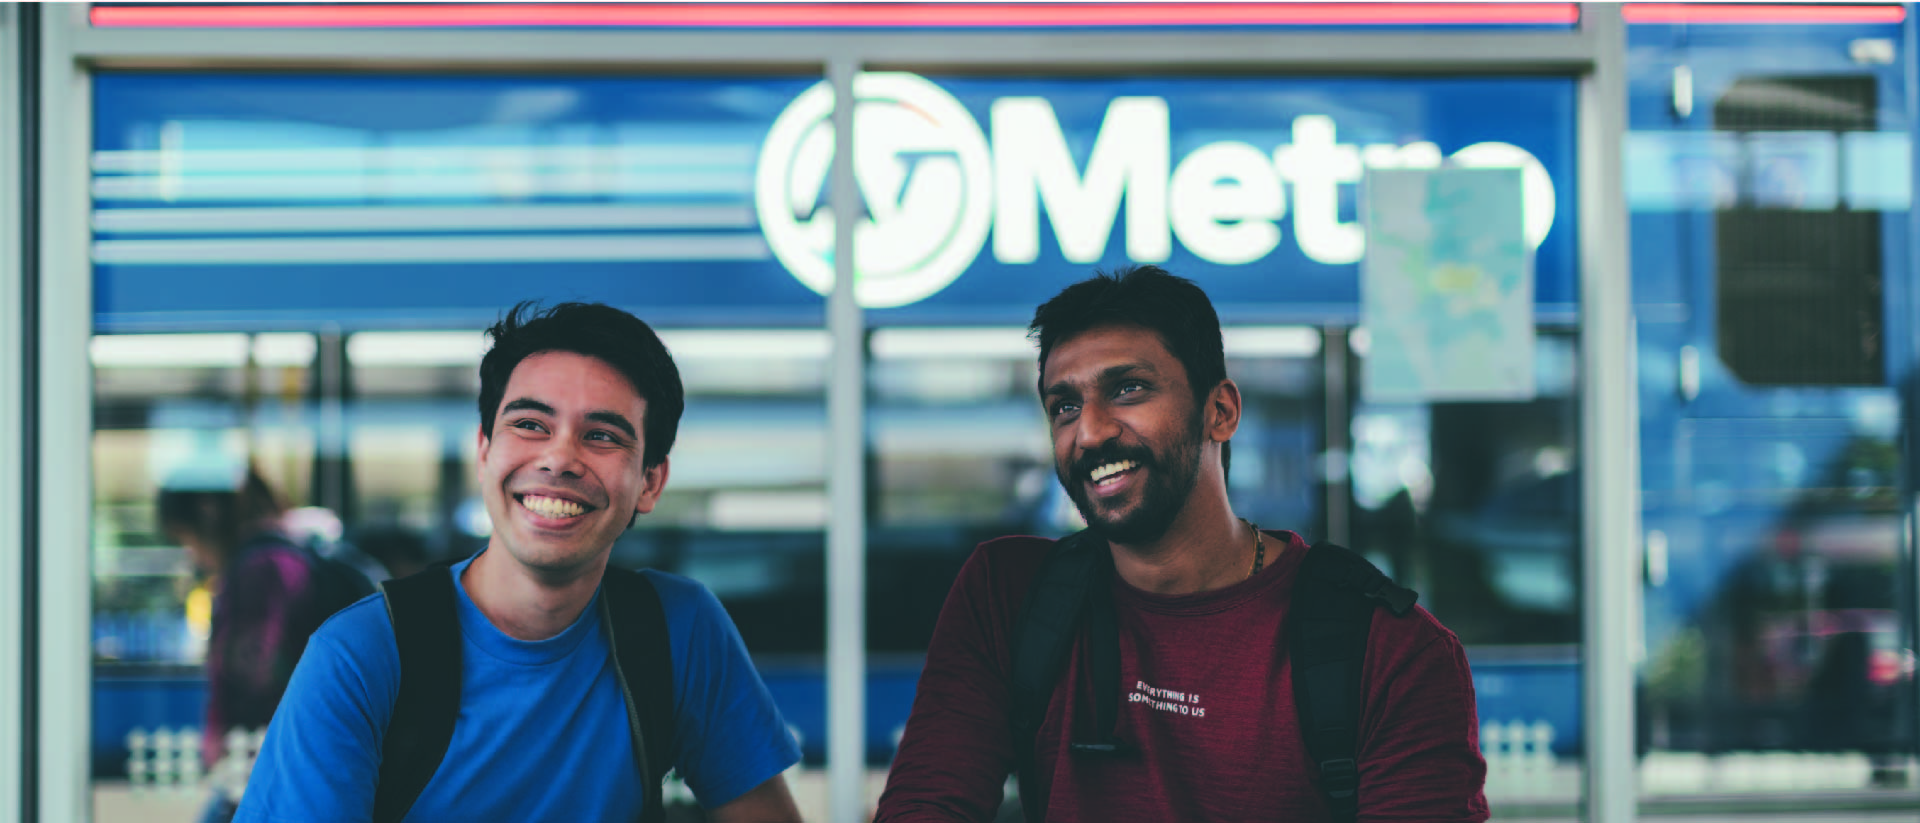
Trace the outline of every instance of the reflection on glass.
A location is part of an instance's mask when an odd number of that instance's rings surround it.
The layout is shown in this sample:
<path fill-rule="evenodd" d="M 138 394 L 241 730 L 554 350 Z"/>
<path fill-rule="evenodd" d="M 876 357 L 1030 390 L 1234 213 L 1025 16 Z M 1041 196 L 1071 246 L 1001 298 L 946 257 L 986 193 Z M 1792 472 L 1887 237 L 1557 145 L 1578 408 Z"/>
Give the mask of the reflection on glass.
<path fill-rule="evenodd" d="M 94 726 L 95 817 L 102 820 L 197 820 L 209 791 L 244 786 L 244 773 L 199 762 L 211 593 L 182 548 L 155 523 L 154 495 L 167 473 L 211 455 L 252 460 L 292 507 L 324 504 L 341 515 L 333 535 L 386 576 L 478 551 L 491 531 L 475 483 L 477 365 L 483 336 L 467 332 L 299 337 L 305 347 L 283 335 L 169 335 L 96 338 Z M 816 689 L 824 651 L 825 339 L 821 334 L 719 330 L 663 333 L 687 379 L 688 406 L 675 450 L 672 483 L 659 508 L 616 542 L 613 562 L 657 568 L 701 579 L 726 605 L 815 763 L 824 758 L 825 712 Z M 344 369 L 319 369 L 329 347 L 343 356 Z M 252 737 L 221 742 L 244 754 Z"/>
<path fill-rule="evenodd" d="M 1642 793 L 1649 804 L 1714 795 L 1742 803 L 1895 810 L 1910 817 L 1915 783 L 1914 571 L 1911 535 L 1912 431 L 1910 346 L 1913 336 L 1910 208 L 1913 184 L 1906 78 L 1847 56 L 1864 32 L 1755 31 L 1676 37 L 1674 28 L 1646 26 L 1629 34 L 1650 65 L 1688 65 L 1702 82 L 1689 91 L 1700 105 L 1690 118 L 1671 109 L 1671 87 L 1645 72 L 1634 80 L 1628 178 L 1638 343 L 1644 579 L 1644 649 L 1637 694 Z M 1710 176 L 1682 164 L 1683 147 L 1717 146 Z"/>
<path fill-rule="evenodd" d="M 1487 796 L 1497 817 L 1519 807 L 1567 809 L 1581 798 L 1582 720 L 1580 698 L 1580 490 L 1576 344 L 1568 330 L 1543 327 L 1537 330 L 1533 400 L 1517 402 L 1374 403 L 1361 392 L 1350 419 L 1351 546 L 1421 594 L 1421 601 L 1466 644 L 1475 684 L 1482 750 L 1488 761 Z M 1363 385 L 1367 334 L 1353 334 L 1355 389 Z"/>
<path fill-rule="evenodd" d="M 825 334 L 802 327 L 819 325 L 821 300 L 773 258 L 754 208 L 755 163 L 772 121 L 815 77 L 549 77 L 98 72 L 93 76 L 92 241 L 96 382 L 97 652 L 94 737 L 96 820 L 193 820 L 209 774 L 188 776 L 169 765 L 205 701 L 194 632 L 206 603 L 178 548 L 152 529 L 150 476 L 182 441 L 254 459 L 294 506 L 318 506 L 339 515 L 342 543 L 391 574 L 478 551 L 491 533 L 474 479 L 481 328 L 519 299 L 597 299 L 629 308 L 666 331 L 686 379 L 688 405 L 667 496 L 615 546 L 613 562 L 696 575 L 723 598 L 751 649 L 764 653 L 775 698 L 802 729 L 814 761 L 824 750 L 824 707 L 818 691 L 823 595 Z M 767 310 L 742 316 L 742 293 Z M 130 792 L 165 782 L 175 790 Z"/>
<path fill-rule="evenodd" d="M 153 813 L 169 819 L 197 820 L 220 773 L 239 761 L 221 757 L 222 748 L 244 750 L 221 734 L 207 735 L 208 690 L 202 670 L 216 637 L 214 609 L 218 583 L 159 521 L 156 499 L 161 486 L 250 462 L 289 505 L 308 501 L 318 442 L 305 401 L 315 339 L 302 333 L 97 337 L 91 350 L 95 367 L 93 656 L 94 660 L 93 773 L 101 783 L 96 812 L 102 819 L 137 819 Z"/>
<path fill-rule="evenodd" d="M 1657 532 L 1664 566 L 1686 565 L 1688 574 L 1649 575 L 1644 744 L 1654 751 L 1806 752 L 1802 774 L 1786 788 L 1827 789 L 1904 785 L 1910 780 L 1908 758 L 1913 750 L 1913 653 L 1902 626 L 1901 572 L 1906 514 L 1897 492 L 1900 461 L 1897 445 L 1866 418 L 1785 426 L 1773 421 L 1681 421 L 1672 445 L 1694 458 L 1678 467 L 1692 476 L 1674 478 L 1675 489 L 1646 500 L 1650 542 Z M 1665 792 L 1700 791 L 1699 785 L 1670 780 L 1656 788 Z M 1721 782 L 1753 779 L 1737 772 L 1720 776 Z"/>
<path fill-rule="evenodd" d="M 1575 337 L 1564 329 L 1539 330 L 1534 402 L 1380 405 L 1358 398 L 1347 420 L 1329 424 L 1327 382 L 1345 375 L 1356 392 L 1364 359 L 1322 341 L 1346 338 L 1309 327 L 1228 327 L 1228 370 L 1246 401 L 1235 439 L 1229 485 L 1235 509 L 1268 527 L 1298 529 L 1310 539 L 1342 539 L 1423 592 L 1421 597 L 1468 645 L 1479 693 L 1484 748 L 1496 771 L 1489 798 L 1503 807 L 1526 801 L 1570 806 L 1579 798 L 1579 488 Z M 1018 328 L 969 330 L 890 328 L 874 332 L 869 387 L 874 495 L 869 532 L 871 715 L 897 731 L 912 701 L 913 676 L 954 573 L 979 540 L 1014 533 L 1060 535 L 1083 527 L 1060 491 L 1035 390 L 1035 351 Z M 1325 496 L 1328 485 L 1347 494 L 1351 521 L 1343 534 L 1331 534 Z M 1350 453 L 1332 464 L 1327 451 L 1330 425 L 1347 425 Z M 1352 358 L 1345 369 L 1329 369 L 1331 357 Z"/>

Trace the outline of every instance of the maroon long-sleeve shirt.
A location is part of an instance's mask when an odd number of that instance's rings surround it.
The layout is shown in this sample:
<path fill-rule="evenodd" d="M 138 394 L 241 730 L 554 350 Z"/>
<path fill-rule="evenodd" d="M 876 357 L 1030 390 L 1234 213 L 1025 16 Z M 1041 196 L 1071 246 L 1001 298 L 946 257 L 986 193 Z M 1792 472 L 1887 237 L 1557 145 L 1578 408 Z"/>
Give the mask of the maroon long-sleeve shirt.
<path fill-rule="evenodd" d="M 981 545 L 963 567 L 937 622 L 915 703 L 878 809 L 877 823 L 993 820 L 1019 744 L 1033 746 L 1035 773 L 1021 788 L 1030 822 L 1043 802 L 1048 823 L 1128 821 L 1244 821 L 1258 819 L 1313 823 L 1331 820 L 1301 738 L 1284 641 L 1290 592 L 1308 546 L 1291 532 L 1268 532 L 1268 548 L 1287 547 L 1267 569 L 1242 583 L 1198 595 L 1162 596 L 1140 591 L 1115 578 L 1114 596 L 1120 647 L 1121 686 L 1116 737 L 1138 748 L 1136 755 L 1089 755 L 1070 752 L 1070 725 L 1090 723 L 1092 690 L 1086 671 L 1087 638 L 1078 636 L 1035 740 L 1014 741 L 1009 723 L 1011 630 L 1050 541 L 1028 537 L 1003 538 Z M 1472 683 L 1458 639 L 1422 608 L 1404 617 L 1376 611 L 1365 661 L 1359 752 L 1362 822 L 1475 823 L 1488 819 Z M 1095 740 L 1092 730 L 1082 729 L 1077 738 Z"/>

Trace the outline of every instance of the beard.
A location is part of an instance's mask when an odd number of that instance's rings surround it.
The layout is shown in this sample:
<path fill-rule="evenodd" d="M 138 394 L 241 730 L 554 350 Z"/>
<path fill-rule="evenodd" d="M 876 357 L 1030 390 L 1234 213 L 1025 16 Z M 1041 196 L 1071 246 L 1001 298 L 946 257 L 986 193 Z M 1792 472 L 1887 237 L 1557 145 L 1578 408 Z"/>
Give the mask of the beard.
<path fill-rule="evenodd" d="M 1197 482 L 1202 434 L 1200 416 L 1196 408 L 1186 427 L 1187 436 L 1175 442 L 1161 455 L 1145 445 L 1105 444 L 1084 454 L 1070 465 L 1056 462 L 1056 472 L 1067 494 L 1091 530 L 1113 543 L 1139 545 L 1155 542 L 1165 535 L 1186 505 Z M 1131 509 L 1103 510 L 1093 502 L 1087 490 L 1086 479 L 1093 468 L 1120 460 L 1133 460 L 1146 476 L 1146 482 L 1138 493 L 1138 501 Z"/>

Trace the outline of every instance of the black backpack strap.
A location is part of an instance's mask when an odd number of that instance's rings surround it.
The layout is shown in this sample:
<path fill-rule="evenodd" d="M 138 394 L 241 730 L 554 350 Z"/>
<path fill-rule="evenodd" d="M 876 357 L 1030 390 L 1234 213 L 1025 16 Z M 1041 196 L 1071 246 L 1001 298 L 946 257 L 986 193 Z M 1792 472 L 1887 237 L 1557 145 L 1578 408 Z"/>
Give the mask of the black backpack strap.
<path fill-rule="evenodd" d="M 460 704 L 461 668 L 460 641 L 455 588 L 448 564 L 437 563 L 411 576 L 380 583 L 401 661 L 399 691 L 383 741 L 374 804 L 373 823 L 400 823 L 437 770 L 450 743 Z"/>
<path fill-rule="evenodd" d="M 634 757 L 645 782 L 642 823 L 658 823 L 664 820 L 663 780 L 674 764 L 676 736 L 672 648 L 664 607 L 655 587 L 643 573 L 611 567 L 604 574 L 600 595 L 600 617 L 611 648 L 611 657 L 626 709 Z"/>
<path fill-rule="evenodd" d="M 1375 606 L 1385 604 L 1396 617 L 1410 612 L 1418 594 L 1395 584 L 1363 557 L 1337 545 L 1321 542 L 1307 552 L 1293 587 L 1287 631 L 1295 702 L 1308 755 L 1318 768 L 1318 783 L 1336 823 L 1353 823 L 1360 807 L 1357 753 L 1362 694 L 1362 667 Z"/>
<path fill-rule="evenodd" d="M 1063 538 L 1048 551 L 1030 587 L 1014 630 L 1010 684 L 1011 714 L 1016 750 L 1024 757 L 1030 754 L 1030 743 L 1042 723 L 1052 692 L 1079 624 L 1096 560 L 1095 549 L 1105 552 L 1104 541 L 1083 531 Z"/>
<path fill-rule="evenodd" d="M 1112 560 L 1106 540 L 1085 530 L 1060 539 L 1047 553 L 1031 585 L 1014 628 L 1010 685 L 1012 740 L 1022 782 L 1032 773 L 1035 740 L 1083 615 L 1090 627 L 1090 665 L 1096 684 L 1094 690 L 1094 728 L 1100 739 L 1092 743 L 1072 742 L 1073 750 L 1115 754 L 1125 747 L 1114 738 L 1119 689 L 1118 641 L 1111 592 Z M 1043 818 L 1045 798 L 1030 797 L 1028 807 Z"/>
<path fill-rule="evenodd" d="M 1096 738 L 1094 742 L 1071 741 L 1070 748 L 1075 751 L 1105 754 L 1122 754 L 1132 751 L 1131 747 L 1117 738 L 1116 731 L 1120 685 L 1118 628 L 1113 601 L 1111 577 L 1113 573 L 1111 557 L 1104 541 L 1100 541 L 1099 551 L 1088 576 L 1086 607 L 1089 643 L 1089 672 L 1093 680 L 1093 731 Z"/>

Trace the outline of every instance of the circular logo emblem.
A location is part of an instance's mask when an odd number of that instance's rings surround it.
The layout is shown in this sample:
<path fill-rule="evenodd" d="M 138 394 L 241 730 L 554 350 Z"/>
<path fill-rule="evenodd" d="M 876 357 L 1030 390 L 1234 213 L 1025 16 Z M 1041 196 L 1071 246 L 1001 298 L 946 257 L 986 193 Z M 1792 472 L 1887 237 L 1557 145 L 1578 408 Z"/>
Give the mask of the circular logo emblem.
<path fill-rule="evenodd" d="M 862 307 L 885 308 L 915 303 L 945 288 L 971 264 L 982 247 L 991 224 L 991 167 L 986 139 L 970 114 L 949 94 L 924 78 L 908 73 L 865 73 L 854 78 L 855 174 L 859 202 L 865 215 L 855 226 L 855 296 Z M 797 97 L 776 119 L 762 147 L 756 175 L 756 208 L 761 229 L 777 259 L 800 281 L 823 296 L 832 289 L 835 215 L 830 205 L 829 180 L 834 151 L 832 85 L 822 81 Z"/>

